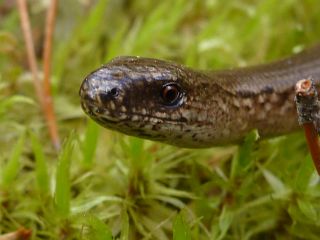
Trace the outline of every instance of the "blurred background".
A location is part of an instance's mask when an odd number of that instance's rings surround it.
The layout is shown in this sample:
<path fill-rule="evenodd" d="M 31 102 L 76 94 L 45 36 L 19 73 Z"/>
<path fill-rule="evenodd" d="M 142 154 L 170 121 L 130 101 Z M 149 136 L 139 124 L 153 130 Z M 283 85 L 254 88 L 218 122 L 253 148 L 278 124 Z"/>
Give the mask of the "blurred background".
<path fill-rule="evenodd" d="M 297 1 L 293 0 L 273 1 L 244 0 L 234 1 L 200 0 L 153 1 L 131 0 L 59 0 L 54 33 L 51 66 L 51 86 L 59 134 L 64 143 L 59 151 L 54 149 L 33 85 L 16 2 L 12 0 L 1 0 L 0 6 L 0 234 L 8 233 L 22 227 L 32 230 L 32 239 L 135 239 L 289 239 L 318 239 L 320 212 L 318 178 L 314 171 L 301 133 L 258 142 L 254 134 L 249 135 L 242 145 L 200 150 L 180 149 L 161 144 L 129 137 L 103 129 L 88 119 L 80 108 L 78 92 L 81 82 L 87 74 L 118 55 L 134 55 L 165 59 L 181 63 L 197 69 L 216 69 L 252 65 L 271 61 L 300 51 L 319 42 L 320 30 L 320 4 L 318 0 Z M 40 79 L 43 75 L 43 58 L 46 14 L 51 2 L 44 0 L 28 0 L 28 8 Z"/>

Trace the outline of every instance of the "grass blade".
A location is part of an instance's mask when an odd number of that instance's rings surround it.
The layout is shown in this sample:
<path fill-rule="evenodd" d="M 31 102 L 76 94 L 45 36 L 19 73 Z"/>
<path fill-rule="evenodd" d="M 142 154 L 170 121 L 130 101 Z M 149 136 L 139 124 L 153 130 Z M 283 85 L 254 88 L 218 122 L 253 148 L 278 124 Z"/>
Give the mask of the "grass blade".
<path fill-rule="evenodd" d="M 89 235 L 88 239 L 103 240 L 112 240 L 112 234 L 110 230 L 105 223 L 98 218 L 93 216 L 91 216 L 88 218 L 88 222 L 87 222 L 90 228 L 89 231 L 88 235 Z"/>
<path fill-rule="evenodd" d="M 82 147 L 83 151 L 83 161 L 86 167 L 88 167 L 92 166 L 93 161 L 95 152 L 96 151 L 99 135 L 99 127 L 93 120 L 89 120 L 88 122 L 87 129 L 85 135 L 85 139 L 84 139 Z"/>
<path fill-rule="evenodd" d="M 243 143 L 239 148 L 238 154 L 234 156 L 234 158 L 232 164 L 231 174 L 231 178 L 234 178 L 237 174 L 237 176 L 242 174 L 241 173 L 245 172 L 246 169 L 253 164 L 252 157 L 253 149 L 254 151 L 255 144 L 259 137 L 258 131 L 257 130 L 253 130 L 246 136 Z"/>
<path fill-rule="evenodd" d="M 227 208 L 229 207 L 224 206 L 221 214 L 219 218 L 219 224 L 220 234 L 218 238 L 219 240 L 224 238 L 227 233 L 228 229 L 229 229 L 234 217 L 234 213 Z"/>
<path fill-rule="evenodd" d="M 4 187 L 7 187 L 12 184 L 12 183 L 18 174 L 18 173 L 20 169 L 20 159 L 24 145 L 25 141 L 25 133 L 23 133 L 15 145 L 12 150 L 11 155 L 7 163 L 2 172 L 2 183 Z"/>
<path fill-rule="evenodd" d="M 39 189 L 42 194 L 47 194 L 49 191 L 49 175 L 44 153 L 42 146 L 39 140 L 36 135 L 32 132 L 30 130 L 29 135 L 30 135 L 33 152 L 35 156 L 36 166 L 35 165 L 36 177 L 36 181 Z"/>
<path fill-rule="evenodd" d="M 54 197 L 56 209 L 59 215 L 64 218 L 68 216 L 70 211 L 70 170 L 71 157 L 74 145 L 74 138 L 75 138 L 74 134 L 71 134 L 65 143 L 61 153 L 60 154 L 57 168 L 56 177 L 56 183 Z"/>
<path fill-rule="evenodd" d="M 0 104 L 0 116 L 4 114 L 15 104 L 28 104 L 33 105 L 35 104 L 33 100 L 30 98 L 20 95 L 16 95 L 5 99 L 1 99 Z"/>
<path fill-rule="evenodd" d="M 315 171 L 313 163 L 310 155 L 308 155 L 302 162 L 298 170 L 296 177 L 294 181 L 294 187 L 297 191 L 301 192 L 305 191 L 308 187 L 313 173 Z"/>
<path fill-rule="evenodd" d="M 190 228 L 182 214 L 178 214 L 175 218 L 173 224 L 173 240 L 191 240 L 191 233 Z"/>
<path fill-rule="evenodd" d="M 261 167 L 261 170 L 266 180 L 272 189 L 275 193 L 284 193 L 288 191 L 287 187 L 285 185 L 281 180 L 281 179 L 276 176 L 270 171 Z"/>
<path fill-rule="evenodd" d="M 122 225 L 121 230 L 122 228 L 120 240 L 129 240 L 129 226 L 130 226 L 129 222 L 129 218 L 128 213 L 124 210 L 122 213 Z"/>

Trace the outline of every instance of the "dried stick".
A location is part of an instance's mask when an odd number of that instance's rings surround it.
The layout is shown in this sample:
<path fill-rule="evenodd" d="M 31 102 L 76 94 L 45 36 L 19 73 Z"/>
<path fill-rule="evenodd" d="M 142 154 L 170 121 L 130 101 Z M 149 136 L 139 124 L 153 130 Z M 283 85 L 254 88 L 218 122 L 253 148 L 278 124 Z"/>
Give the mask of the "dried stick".
<path fill-rule="evenodd" d="M 53 33 L 55 24 L 55 20 L 57 7 L 57 0 L 52 0 L 48 10 L 47 15 L 45 30 L 45 37 L 43 57 L 44 67 L 43 65 L 44 75 L 43 87 L 44 99 L 44 103 L 46 107 L 45 109 L 46 113 L 45 113 L 50 133 L 54 146 L 58 149 L 60 148 L 60 143 L 54 111 L 54 107 L 52 99 L 51 90 L 50 78 L 51 70 L 51 61 L 52 45 Z"/>
<path fill-rule="evenodd" d="M 28 229 L 22 228 L 21 228 L 17 230 L 17 231 L 5 234 L 6 235 L 0 235 L 0 240 L 26 240 L 30 239 L 32 235 L 32 231 Z"/>
<path fill-rule="evenodd" d="M 317 91 L 311 79 L 304 79 L 297 82 L 296 87 L 296 93 L 295 100 L 297 107 L 298 118 L 299 124 L 303 126 L 308 147 L 316 169 L 320 176 L 320 148 L 318 134 L 315 126 L 318 125 L 319 119 L 318 120 L 319 108 L 319 103 L 318 98 Z"/>
<path fill-rule="evenodd" d="M 19 12 L 20 16 L 21 26 L 23 33 L 26 46 L 27 55 L 28 61 L 29 66 L 33 76 L 33 81 L 34 87 L 36 91 L 37 97 L 41 105 L 43 102 L 43 94 L 41 85 L 40 81 L 38 77 L 38 69 L 36 61 L 35 51 L 34 44 L 32 38 L 30 23 L 27 7 L 26 0 L 17 0 Z"/>
<path fill-rule="evenodd" d="M 45 67 L 45 83 L 43 88 L 39 79 L 38 74 L 38 70 L 35 53 L 34 45 L 31 32 L 30 22 L 28 14 L 27 5 L 26 0 L 17 0 L 18 7 L 20 16 L 21 26 L 23 33 L 26 46 L 27 55 L 28 59 L 28 63 L 33 76 L 33 82 L 37 97 L 40 104 L 42 110 L 45 116 L 49 130 L 51 139 L 56 149 L 59 149 L 60 145 L 54 112 L 53 107 L 52 99 L 50 89 L 49 74 L 50 76 L 50 67 Z M 48 11 L 48 17 L 46 31 L 46 38 L 44 60 L 46 66 L 50 66 L 52 34 L 53 30 L 56 8 L 56 1 L 51 1 L 52 4 Z M 49 47 L 49 50 L 46 50 L 46 47 Z"/>

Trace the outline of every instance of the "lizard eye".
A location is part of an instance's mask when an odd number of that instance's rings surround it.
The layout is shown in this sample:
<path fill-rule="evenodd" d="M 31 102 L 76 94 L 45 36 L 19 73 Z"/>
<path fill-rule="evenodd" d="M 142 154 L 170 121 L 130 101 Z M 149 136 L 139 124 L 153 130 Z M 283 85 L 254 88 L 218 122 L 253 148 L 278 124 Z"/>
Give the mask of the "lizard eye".
<path fill-rule="evenodd" d="M 173 83 L 168 83 L 170 84 L 166 84 L 162 87 L 161 96 L 161 97 L 164 103 L 165 104 L 169 106 L 175 105 L 180 100 L 182 96 L 180 87 L 177 84 Z"/>
<path fill-rule="evenodd" d="M 110 92 L 113 97 L 117 97 L 119 94 L 119 89 L 117 88 L 112 88 L 110 91 Z"/>

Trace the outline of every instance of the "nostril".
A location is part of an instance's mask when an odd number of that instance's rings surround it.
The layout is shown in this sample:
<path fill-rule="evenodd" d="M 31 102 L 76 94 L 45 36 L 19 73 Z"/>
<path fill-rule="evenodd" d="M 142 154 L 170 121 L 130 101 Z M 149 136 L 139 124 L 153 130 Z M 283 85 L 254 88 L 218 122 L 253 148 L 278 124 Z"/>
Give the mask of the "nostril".
<path fill-rule="evenodd" d="M 99 94 L 99 99 L 100 97 L 101 102 L 105 102 L 115 99 L 119 94 L 119 89 L 117 88 L 113 88 L 107 92 L 103 92 Z"/>
<path fill-rule="evenodd" d="M 100 93 L 99 95 L 101 102 L 106 102 L 110 100 L 111 99 L 109 94 L 107 93 Z"/>
<path fill-rule="evenodd" d="M 112 88 L 110 91 L 110 92 L 113 97 L 117 97 L 119 93 L 119 89 L 117 88 Z"/>

